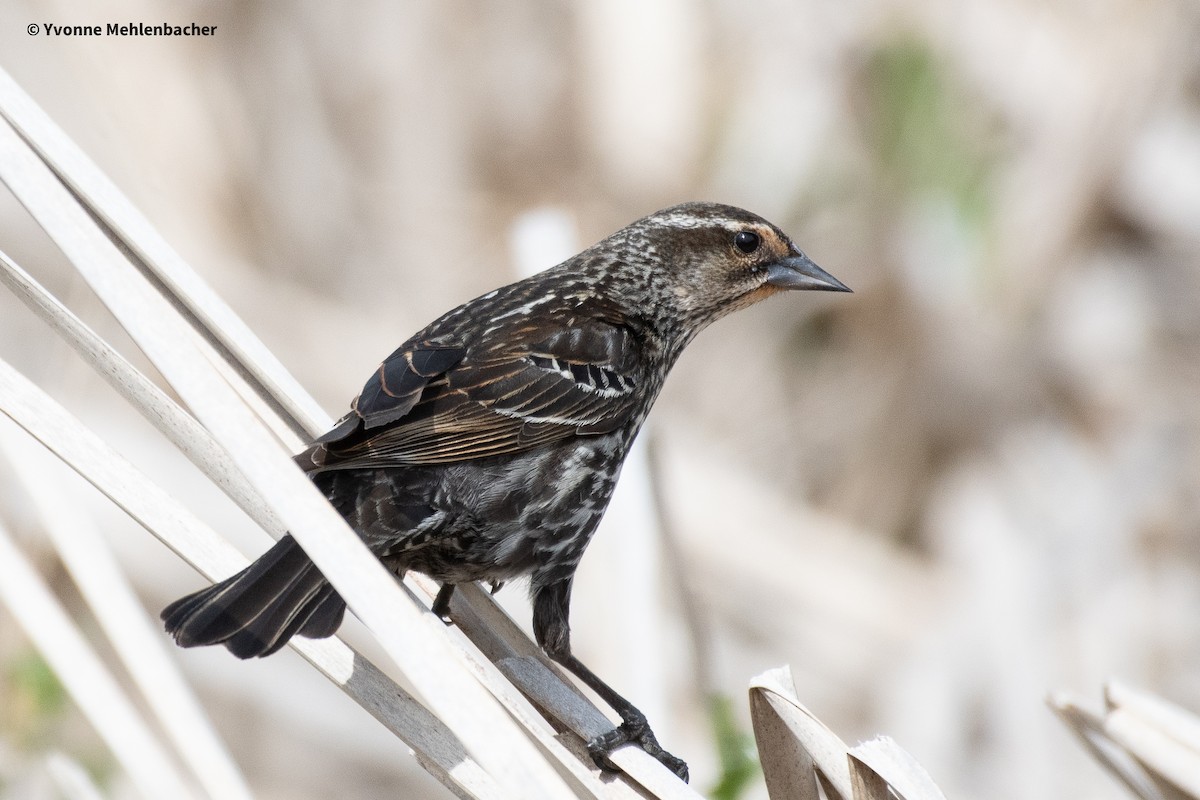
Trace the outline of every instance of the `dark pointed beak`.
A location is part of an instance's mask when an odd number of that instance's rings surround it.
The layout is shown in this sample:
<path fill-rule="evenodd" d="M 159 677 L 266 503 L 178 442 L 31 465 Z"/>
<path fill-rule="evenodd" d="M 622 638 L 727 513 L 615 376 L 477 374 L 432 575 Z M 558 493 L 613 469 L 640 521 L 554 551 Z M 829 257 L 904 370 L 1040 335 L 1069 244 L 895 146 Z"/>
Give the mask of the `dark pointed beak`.
<path fill-rule="evenodd" d="M 813 261 L 803 254 L 797 254 L 766 266 L 767 284 L 786 290 L 810 290 L 852 292 L 850 288 L 816 265 Z"/>

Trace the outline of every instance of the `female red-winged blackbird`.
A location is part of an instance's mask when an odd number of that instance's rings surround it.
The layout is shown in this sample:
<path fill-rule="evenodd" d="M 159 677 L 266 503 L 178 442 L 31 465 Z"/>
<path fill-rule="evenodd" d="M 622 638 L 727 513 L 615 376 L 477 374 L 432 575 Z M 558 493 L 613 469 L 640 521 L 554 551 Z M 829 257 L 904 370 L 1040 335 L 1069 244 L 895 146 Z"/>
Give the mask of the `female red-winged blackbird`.
<path fill-rule="evenodd" d="M 643 715 L 570 654 L 568 615 L 573 574 L 611 496 L 624 457 L 678 355 L 699 331 L 718 318 L 786 289 L 850 291 L 809 259 L 774 225 L 737 207 L 691 202 L 643 218 L 550 270 L 483 295 L 441 316 L 393 352 L 367 382 L 348 415 L 295 459 L 379 558 L 398 575 L 411 568 L 443 582 L 433 611 L 445 616 L 455 583 L 529 576 L 536 639 L 545 652 L 588 684 L 623 718 L 621 726 L 587 744 L 599 767 L 616 769 L 606 754 L 623 743 L 634 741 L 686 780 L 686 764 L 660 748 Z M 174 602 L 161 613 L 167 629 L 183 647 L 222 643 L 238 658 L 270 655 L 295 635 L 319 638 L 335 633 L 346 605 L 291 536 L 286 536 L 253 564 L 225 581 Z"/>

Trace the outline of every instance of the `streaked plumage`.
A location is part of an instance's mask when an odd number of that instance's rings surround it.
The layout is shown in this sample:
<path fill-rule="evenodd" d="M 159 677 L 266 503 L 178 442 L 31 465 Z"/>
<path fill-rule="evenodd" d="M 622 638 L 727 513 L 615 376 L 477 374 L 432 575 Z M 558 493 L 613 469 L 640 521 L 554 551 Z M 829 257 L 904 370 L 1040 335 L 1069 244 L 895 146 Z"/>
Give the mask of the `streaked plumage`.
<path fill-rule="evenodd" d="M 723 315 L 785 289 L 847 290 L 807 259 L 778 228 L 748 212 L 727 206 L 696 203 L 672 207 L 636 222 L 556 267 L 491 292 L 450 311 L 413 336 L 385 360 L 366 383 L 345 419 L 295 458 L 384 563 L 399 574 L 414 568 L 446 585 L 435 610 L 444 612 L 454 584 L 475 579 L 497 582 L 528 575 L 534 603 L 534 625 L 539 645 L 601 694 L 625 720 L 617 730 L 588 744 L 598 764 L 611 769 L 606 753 L 626 741 L 634 741 L 686 778 L 686 765 L 660 749 L 640 713 L 570 655 L 567 619 L 572 576 L 611 496 L 622 461 L 679 353 L 702 328 Z M 238 657 L 264 656 L 282 647 L 292 635 L 329 636 L 340 625 L 345 605 L 289 535 L 241 574 L 176 602 L 162 612 L 168 629 L 182 646 L 223 643 Z"/>

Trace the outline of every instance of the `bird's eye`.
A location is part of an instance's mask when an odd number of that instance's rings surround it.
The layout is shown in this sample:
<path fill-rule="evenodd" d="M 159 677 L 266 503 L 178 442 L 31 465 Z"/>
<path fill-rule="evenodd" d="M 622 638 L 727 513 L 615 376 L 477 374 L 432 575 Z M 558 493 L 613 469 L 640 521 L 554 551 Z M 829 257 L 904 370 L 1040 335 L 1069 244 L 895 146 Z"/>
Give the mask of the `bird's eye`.
<path fill-rule="evenodd" d="M 758 234 L 750 231 L 739 231 L 734 238 L 734 246 L 743 253 L 748 254 L 752 253 L 759 247 L 761 240 Z"/>

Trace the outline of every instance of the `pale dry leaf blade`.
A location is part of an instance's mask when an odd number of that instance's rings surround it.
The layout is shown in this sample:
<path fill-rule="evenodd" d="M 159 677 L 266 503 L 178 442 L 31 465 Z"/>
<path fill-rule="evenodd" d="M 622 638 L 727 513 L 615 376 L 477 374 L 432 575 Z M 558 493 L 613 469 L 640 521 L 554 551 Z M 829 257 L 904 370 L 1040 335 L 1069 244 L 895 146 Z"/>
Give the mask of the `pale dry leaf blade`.
<path fill-rule="evenodd" d="M 449 728 L 407 691 L 397 685 L 372 663 L 336 637 L 318 640 L 296 637 L 288 644 L 413 750 L 415 757 L 428 772 L 459 797 L 481 800 L 500 800 L 509 796 L 472 756 Z"/>
<path fill-rule="evenodd" d="M 772 715 L 780 721 L 811 761 L 812 765 L 824 775 L 833 789 L 843 798 L 853 797 L 846 755 L 848 749 L 844 742 L 815 717 L 798 699 L 789 667 L 781 667 L 763 673 L 752 680 L 750 685 L 752 717 L 754 721 L 757 741 L 760 721 L 765 715 Z M 772 770 L 787 769 L 787 762 L 774 757 L 773 749 L 781 744 L 776 735 L 769 741 L 759 740 L 758 746 L 765 770 L 768 757 L 773 763 Z M 781 751 L 785 758 L 790 758 L 795 749 L 785 741 Z M 802 786 L 802 782 L 793 776 L 785 780 L 788 786 Z M 777 735 L 779 729 L 771 727 L 770 732 Z"/>
<path fill-rule="evenodd" d="M 1167 796 L 1176 793 L 1194 799 L 1200 797 L 1196 787 L 1200 780 L 1200 717 L 1156 695 L 1114 680 L 1105 685 L 1105 701 L 1107 709 L 1106 728 L 1114 738 L 1126 746 L 1148 771 L 1152 779 Z"/>
<path fill-rule="evenodd" d="M 877 772 L 852 754 L 848 754 L 847 758 L 851 781 L 853 800 L 897 800 L 897 796 L 892 794 L 888 782 L 881 777 Z M 907 800 L 906 797 L 898 800 Z"/>
<path fill-rule="evenodd" d="M 815 769 L 811 756 L 780 717 L 761 691 L 750 689 L 750 707 L 753 729 L 764 779 L 770 797 L 775 800 L 822 800 Z"/>
<path fill-rule="evenodd" d="M 1149 720 L 1132 712 L 1119 708 L 1106 713 L 1104 721 L 1104 729 L 1114 742 L 1120 745 L 1142 764 L 1154 779 L 1168 783 L 1190 798 L 1200 798 L 1200 755 Z"/>
<path fill-rule="evenodd" d="M 1138 761 L 1106 732 L 1104 719 L 1083 706 L 1080 701 L 1065 693 L 1056 693 L 1047 698 L 1047 703 L 1056 716 L 1074 733 L 1087 751 L 1107 770 L 1132 793 L 1142 800 L 1167 800 Z"/>
<path fill-rule="evenodd" d="M 928 773 L 912 755 L 898 745 L 890 737 L 880 736 L 855 746 L 850 753 L 852 769 L 869 769 L 880 777 L 890 789 L 905 800 L 946 800 L 945 796 Z"/>
<path fill-rule="evenodd" d="M 1146 721 L 1176 741 L 1183 747 L 1200 755 L 1200 717 L 1158 696 L 1112 679 L 1105 685 L 1105 701 L 1109 709 L 1120 709 Z"/>

